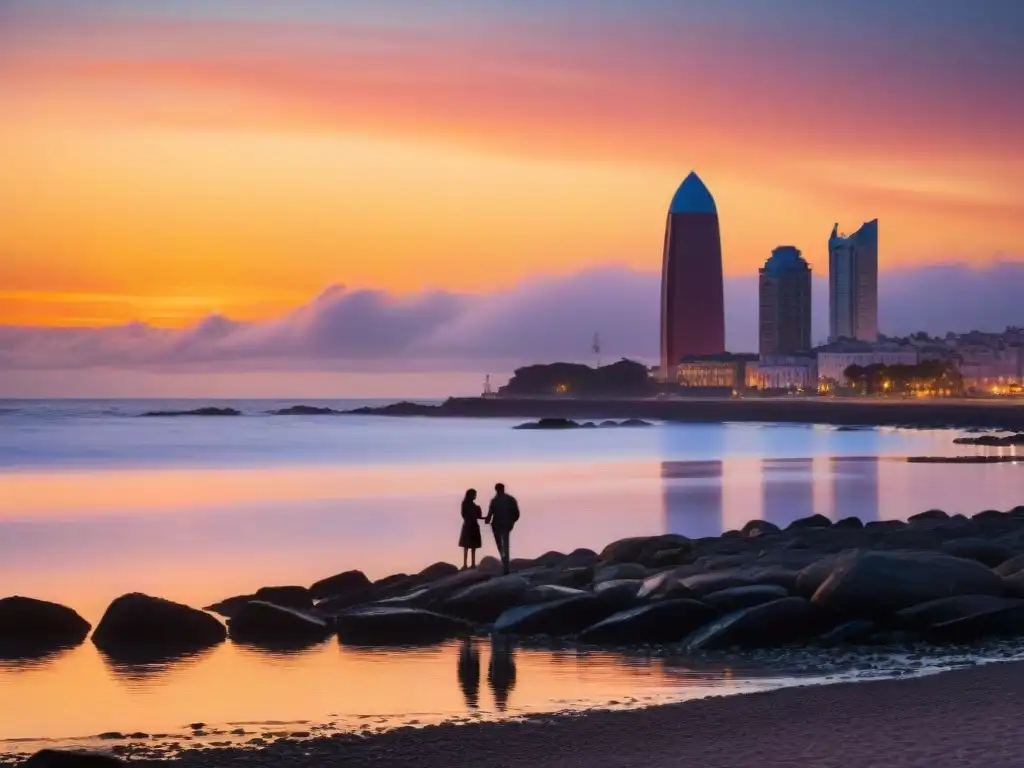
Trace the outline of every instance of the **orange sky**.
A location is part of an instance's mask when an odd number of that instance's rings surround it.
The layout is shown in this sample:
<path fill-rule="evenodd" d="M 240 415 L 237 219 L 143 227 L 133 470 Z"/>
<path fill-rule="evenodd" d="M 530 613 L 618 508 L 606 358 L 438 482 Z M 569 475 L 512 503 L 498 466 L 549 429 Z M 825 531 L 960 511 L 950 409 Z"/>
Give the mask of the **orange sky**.
<path fill-rule="evenodd" d="M 179 326 L 215 310 L 244 320 L 278 314 L 334 282 L 406 292 L 433 286 L 481 292 L 543 272 L 564 273 L 611 262 L 658 270 L 665 212 L 675 187 L 692 167 L 701 174 L 718 201 L 727 274 L 753 273 L 776 244 L 793 243 L 823 272 L 827 236 L 834 220 L 848 230 L 879 216 L 883 268 L 949 260 L 979 262 L 1024 251 L 1021 197 L 1024 157 L 1020 111 L 1006 105 L 1001 81 L 981 80 L 970 62 L 928 80 L 926 50 L 902 49 L 884 67 L 866 55 L 848 62 L 829 57 L 811 43 L 789 46 L 705 19 L 673 48 L 664 29 L 599 20 L 580 29 L 554 19 L 544 35 L 517 28 L 356 25 L 334 19 L 196 18 L 184 12 L 154 18 L 130 13 L 59 15 L 31 12 L 25 3 L 0 24 L 0 324 L 99 325 L 138 320 Z"/>

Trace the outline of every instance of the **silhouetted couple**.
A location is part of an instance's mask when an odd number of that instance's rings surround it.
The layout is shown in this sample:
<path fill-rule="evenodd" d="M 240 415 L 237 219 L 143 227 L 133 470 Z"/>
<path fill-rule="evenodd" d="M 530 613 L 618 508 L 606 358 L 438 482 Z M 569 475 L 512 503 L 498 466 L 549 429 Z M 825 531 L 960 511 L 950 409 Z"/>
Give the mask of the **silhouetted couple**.
<path fill-rule="evenodd" d="M 484 524 L 490 524 L 505 574 L 510 573 L 510 534 L 520 516 L 518 504 L 515 498 L 506 492 L 504 484 L 498 482 L 495 486 L 495 494 L 490 503 L 487 516 L 483 516 L 480 506 L 476 502 L 477 493 L 475 489 L 467 489 L 463 500 L 461 513 L 463 521 L 459 544 L 464 550 L 463 568 L 476 567 L 476 550 L 483 546 L 479 521 L 483 518 Z"/>

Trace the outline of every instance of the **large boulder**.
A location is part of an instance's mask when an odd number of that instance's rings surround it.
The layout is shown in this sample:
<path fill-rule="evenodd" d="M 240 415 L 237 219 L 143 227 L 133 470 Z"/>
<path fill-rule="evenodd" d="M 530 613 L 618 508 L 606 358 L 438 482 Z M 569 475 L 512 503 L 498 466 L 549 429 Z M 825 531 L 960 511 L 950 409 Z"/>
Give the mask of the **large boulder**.
<path fill-rule="evenodd" d="M 491 622 L 507 609 L 520 603 L 530 588 L 530 583 L 520 575 L 508 575 L 490 579 L 467 587 L 447 597 L 439 603 L 439 609 L 444 613 L 471 620 Z"/>
<path fill-rule="evenodd" d="M 606 643 L 625 644 L 643 642 L 673 642 L 681 640 L 717 615 L 715 610 L 702 602 L 684 598 L 667 600 L 637 607 L 614 614 L 585 630 L 580 636 L 581 641 L 591 643 Z"/>
<path fill-rule="evenodd" d="M 994 568 L 995 573 L 1001 576 L 1006 577 L 1012 576 L 1024 570 L 1024 554 L 1020 554 L 1015 556 L 999 565 Z"/>
<path fill-rule="evenodd" d="M 843 518 L 833 524 L 833 528 L 855 530 L 859 530 L 864 528 L 864 523 L 856 516 L 848 516 L 850 517 Z"/>
<path fill-rule="evenodd" d="M 825 647 L 834 647 L 849 644 L 866 644 L 878 630 L 878 625 L 869 620 L 855 619 L 841 624 L 832 628 L 815 638 L 813 642 L 818 645 Z"/>
<path fill-rule="evenodd" d="M 776 647 L 812 636 L 820 629 L 809 602 L 800 597 L 789 597 L 740 610 L 726 615 L 696 630 L 685 642 L 691 651 L 728 649 L 733 647 L 746 648 Z"/>
<path fill-rule="evenodd" d="M 531 605 L 545 603 L 586 594 L 584 590 L 553 584 L 538 584 L 531 587 L 521 598 L 519 602 L 522 605 Z"/>
<path fill-rule="evenodd" d="M 799 573 L 796 581 L 795 590 L 798 594 L 810 599 L 821 585 L 826 581 L 833 571 L 842 553 L 825 555 L 802 569 Z"/>
<path fill-rule="evenodd" d="M 420 588 L 424 590 L 422 602 L 425 606 L 439 603 L 449 596 L 469 587 L 489 580 L 496 576 L 492 571 L 478 567 L 474 569 L 467 569 L 426 584 Z M 498 572 L 500 575 L 500 562 Z"/>
<path fill-rule="evenodd" d="M 360 645 L 419 644 L 437 642 L 454 637 L 470 635 L 473 626 L 464 620 L 421 609 L 401 607 L 372 606 L 345 612 L 336 618 L 336 626 L 339 638 L 342 642 Z"/>
<path fill-rule="evenodd" d="M 995 568 L 1014 558 L 1015 553 L 1013 549 L 999 543 L 978 537 L 968 537 L 946 541 L 941 546 L 941 551 L 956 557 L 975 560 L 991 568 Z"/>
<path fill-rule="evenodd" d="M 798 577 L 798 571 L 775 566 L 747 566 L 721 571 L 716 571 L 682 578 L 680 583 L 699 597 L 729 588 L 768 584 L 783 586 L 788 590 L 794 588 Z"/>
<path fill-rule="evenodd" d="M 754 538 L 768 534 L 781 532 L 779 526 L 767 521 L 761 520 L 751 520 L 744 525 L 740 532 L 745 538 Z"/>
<path fill-rule="evenodd" d="M 560 564 L 564 568 L 577 568 L 581 567 L 592 566 L 600 561 L 600 556 L 592 550 L 584 548 L 577 548 L 568 554 Z"/>
<path fill-rule="evenodd" d="M 808 517 L 801 518 L 793 521 L 787 526 L 786 531 L 813 528 L 830 528 L 832 525 L 832 521 L 823 515 L 819 514 L 815 514 Z"/>
<path fill-rule="evenodd" d="M 347 594 L 359 590 L 364 590 L 370 586 L 370 581 L 363 572 L 356 570 L 349 570 L 315 582 L 308 590 L 313 598 L 319 600 Z"/>
<path fill-rule="evenodd" d="M 35 753 L 21 764 L 21 768 L 121 768 L 125 763 L 116 756 L 101 752 L 72 750 L 44 749 Z"/>
<path fill-rule="evenodd" d="M 606 546 L 600 553 L 600 560 L 609 563 L 643 563 L 660 551 L 674 549 L 687 549 L 692 546 L 691 540 L 684 536 L 676 534 L 665 534 L 657 536 L 634 537 L 616 541 Z"/>
<path fill-rule="evenodd" d="M 1024 600 L 1014 600 L 1010 605 L 979 610 L 975 613 L 932 625 L 926 632 L 926 637 L 934 641 L 965 642 L 985 637 L 1002 636 L 1018 637 L 1024 634 Z"/>
<path fill-rule="evenodd" d="M 638 593 L 644 582 L 638 579 L 619 579 L 600 583 L 594 586 L 593 593 L 598 596 L 608 604 L 619 610 L 631 607 L 636 603 Z"/>
<path fill-rule="evenodd" d="M 930 509 L 930 510 L 912 515 L 908 517 L 908 522 L 914 523 L 918 523 L 931 521 L 936 522 L 943 522 L 949 520 L 949 515 L 945 511 L 938 509 Z"/>
<path fill-rule="evenodd" d="M 459 572 L 460 569 L 455 565 L 447 562 L 437 562 L 423 569 L 416 575 L 416 579 L 423 583 L 429 583 L 445 577 L 451 576 Z"/>
<path fill-rule="evenodd" d="M 871 618 L 883 616 L 920 603 L 958 595 L 1001 595 L 1005 589 L 1001 578 L 978 562 L 930 552 L 868 551 L 841 555 L 832 573 L 813 595 L 812 602 L 819 607 L 847 617 Z"/>
<path fill-rule="evenodd" d="M 228 632 L 232 639 L 241 642 L 257 644 L 292 643 L 315 642 L 326 638 L 331 633 L 331 627 L 324 619 L 296 609 L 289 608 L 268 602 L 254 600 L 245 603 L 228 622 Z"/>
<path fill-rule="evenodd" d="M 203 649 L 224 641 L 227 633 L 224 625 L 210 614 L 176 602 L 139 593 L 130 593 L 117 598 L 107 608 L 92 636 L 93 643 L 100 649 L 112 655 L 135 652 L 188 652 Z"/>
<path fill-rule="evenodd" d="M 253 594 L 230 597 L 208 606 L 204 609 L 221 615 L 227 618 L 233 617 L 247 603 L 251 601 L 262 601 L 285 607 L 301 610 L 313 610 L 314 604 L 310 592 L 305 587 L 297 586 L 279 586 L 277 587 L 262 587 Z"/>
<path fill-rule="evenodd" d="M 74 610 L 59 604 L 20 596 L 13 596 L 0 599 L 0 654 L 6 652 L 17 653 L 49 650 L 77 645 L 84 641 L 92 626 Z"/>
<path fill-rule="evenodd" d="M 959 595 L 929 601 L 900 610 L 893 616 L 893 624 L 898 628 L 912 630 L 923 630 L 937 624 L 963 618 L 984 612 L 999 610 L 1021 602 L 993 595 Z"/>
<path fill-rule="evenodd" d="M 762 585 L 742 586 L 725 589 L 705 595 L 701 600 L 721 613 L 727 613 L 784 598 L 789 596 L 789 592 L 783 587 L 776 585 L 764 584 Z"/>
<path fill-rule="evenodd" d="M 502 613 L 495 622 L 494 630 L 500 634 L 562 636 L 575 634 L 600 621 L 617 611 L 616 607 L 597 595 L 585 594 L 547 603 L 514 607 Z"/>
<path fill-rule="evenodd" d="M 647 575 L 648 571 L 643 565 L 633 562 L 623 562 L 598 568 L 593 575 L 593 581 L 595 584 L 608 581 L 614 581 L 628 579 L 644 579 Z"/>
<path fill-rule="evenodd" d="M 679 579 L 671 570 L 645 579 L 636 594 L 636 599 L 643 601 L 652 601 L 695 597 L 694 592 L 682 583 Z"/>

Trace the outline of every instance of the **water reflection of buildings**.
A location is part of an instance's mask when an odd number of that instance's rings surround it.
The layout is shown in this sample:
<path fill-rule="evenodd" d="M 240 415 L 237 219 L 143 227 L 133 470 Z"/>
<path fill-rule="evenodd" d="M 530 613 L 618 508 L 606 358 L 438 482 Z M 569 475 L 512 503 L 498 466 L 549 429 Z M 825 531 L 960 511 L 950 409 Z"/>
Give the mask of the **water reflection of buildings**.
<path fill-rule="evenodd" d="M 832 503 L 831 516 L 834 521 L 853 516 L 859 517 L 864 523 L 880 518 L 879 461 L 878 457 L 832 457 L 830 461 L 831 497 Z"/>
<path fill-rule="evenodd" d="M 812 459 L 799 458 L 795 459 L 762 459 L 761 464 L 761 518 L 784 528 L 794 520 L 810 516 L 821 510 L 816 510 L 814 502 L 814 468 Z"/>
<path fill-rule="evenodd" d="M 661 473 L 665 527 L 666 532 L 682 534 L 693 538 L 717 536 L 723 531 L 723 462 L 719 460 L 661 462 Z"/>

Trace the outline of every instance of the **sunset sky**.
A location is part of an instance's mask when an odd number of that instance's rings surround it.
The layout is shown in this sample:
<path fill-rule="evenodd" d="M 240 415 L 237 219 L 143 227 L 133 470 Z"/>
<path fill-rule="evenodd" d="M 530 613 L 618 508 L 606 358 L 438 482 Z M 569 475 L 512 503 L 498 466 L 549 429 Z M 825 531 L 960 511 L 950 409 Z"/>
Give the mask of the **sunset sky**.
<path fill-rule="evenodd" d="M 97 327 L 141 321 L 149 331 L 190 326 L 215 313 L 241 322 L 281 318 L 332 286 L 371 290 L 385 305 L 430 296 L 436 289 L 463 295 L 502 293 L 542 276 L 554 280 L 610 264 L 650 273 L 659 269 L 666 206 L 681 178 L 695 168 L 718 199 L 727 276 L 752 275 L 776 244 L 795 243 L 822 276 L 827 266 L 825 246 L 833 221 L 848 231 L 878 216 L 883 270 L 897 271 L 953 262 L 979 269 L 1024 255 L 1024 4 L 1016 0 L 863 0 L 857 3 L 796 0 L 515 0 L 393 0 L 377 3 L 325 0 L 4 0 L 0 10 L 0 325 Z"/>

